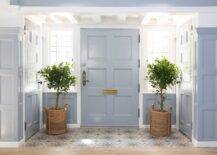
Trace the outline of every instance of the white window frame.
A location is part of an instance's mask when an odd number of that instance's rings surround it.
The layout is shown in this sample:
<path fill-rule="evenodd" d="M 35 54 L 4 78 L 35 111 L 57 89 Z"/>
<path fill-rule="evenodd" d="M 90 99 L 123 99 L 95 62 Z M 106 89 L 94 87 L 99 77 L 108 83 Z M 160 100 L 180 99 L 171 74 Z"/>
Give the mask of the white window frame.
<path fill-rule="evenodd" d="M 72 51 L 73 53 L 72 54 L 74 58 L 74 39 L 75 41 L 74 32 L 74 28 L 72 26 L 62 25 L 45 25 L 44 28 L 44 35 L 45 33 L 44 42 L 45 48 L 43 54 L 44 52 L 43 59 L 44 57 L 43 61 L 43 65 L 46 65 L 51 63 L 47 60 L 49 60 L 50 42 L 50 34 L 51 36 L 50 32 L 51 30 L 55 30 L 59 31 L 57 30 L 66 31 L 72 31 L 73 36 L 72 37 Z"/>
<path fill-rule="evenodd" d="M 175 26 L 143 26 L 143 36 L 142 41 L 143 39 L 143 45 L 142 52 L 144 55 L 140 58 L 144 59 L 144 63 L 142 64 L 144 67 L 144 72 L 143 74 L 147 75 L 147 68 L 148 62 L 147 64 L 146 60 L 148 56 L 147 48 L 147 44 L 146 40 L 148 39 L 147 36 L 147 32 L 150 31 L 169 31 L 171 33 L 171 37 L 169 51 L 169 57 L 172 62 L 176 63 L 176 53 L 175 44 L 173 43 L 175 35 Z M 145 76 L 144 79 L 143 92 L 146 93 L 153 93 L 153 91 L 148 90 L 148 80 Z M 170 89 L 172 90 L 167 91 L 167 93 L 175 93 L 175 88 Z"/>
<path fill-rule="evenodd" d="M 80 43 L 78 45 L 79 39 L 78 30 L 78 26 L 70 24 L 69 25 L 65 24 L 47 24 L 43 25 L 43 35 L 44 33 L 43 40 L 44 45 L 43 48 L 43 60 L 42 62 L 43 66 L 50 65 L 49 60 L 48 62 L 49 57 L 49 53 L 48 53 L 50 49 L 49 50 L 50 42 L 50 32 L 49 34 L 50 29 L 57 30 L 65 30 L 72 31 L 73 35 L 72 42 L 73 40 L 72 49 L 73 61 L 71 61 L 74 65 L 74 71 L 73 71 L 75 76 L 76 76 L 78 80 L 79 78 L 78 74 L 79 75 L 80 75 L 79 71 L 80 67 L 79 68 L 80 63 L 78 59 L 76 59 L 78 56 L 78 52 L 80 51 L 80 47 L 78 47 Z M 77 83 L 69 92 L 78 92 L 79 89 L 77 88 L 79 87 Z M 50 90 L 45 86 L 44 85 L 43 92 L 52 92 L 54 91 Z M 78 83 L 80 82 L 76 82 Z"/>

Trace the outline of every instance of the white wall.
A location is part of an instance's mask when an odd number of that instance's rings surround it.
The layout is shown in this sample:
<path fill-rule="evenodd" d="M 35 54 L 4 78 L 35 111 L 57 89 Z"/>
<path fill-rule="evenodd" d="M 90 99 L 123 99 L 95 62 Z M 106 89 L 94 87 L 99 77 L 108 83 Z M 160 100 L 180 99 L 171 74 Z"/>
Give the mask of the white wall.
<path fill-rule="evenodd" d="M 11 0 L 0 0 L 0 27 L 22 27 L 22 20 L 21 16 L 22 18 L 20 11 L 19 13 L 19 8 L 14 6 L 9 6 L 9 1 Z"/>

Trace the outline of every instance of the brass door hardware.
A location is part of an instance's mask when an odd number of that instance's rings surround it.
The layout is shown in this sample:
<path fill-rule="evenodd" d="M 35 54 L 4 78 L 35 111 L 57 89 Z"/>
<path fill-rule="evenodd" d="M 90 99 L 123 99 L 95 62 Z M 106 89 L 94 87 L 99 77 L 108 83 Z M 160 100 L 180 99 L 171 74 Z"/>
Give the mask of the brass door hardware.
<path fill-rule="evenodd" d="M 88 83 L 86 82 L 90 82 L 89 81 L 87 78 L 86 72 L 84 70 L 82 73 L 82 85 L 84 86 Z"/>
<path fill-rule="evenodd" d="M 118 91 L 117 89 L 104 89 L 102 91 L 104 96 L 105 95 L 115 95 L 119 92 Z"/>

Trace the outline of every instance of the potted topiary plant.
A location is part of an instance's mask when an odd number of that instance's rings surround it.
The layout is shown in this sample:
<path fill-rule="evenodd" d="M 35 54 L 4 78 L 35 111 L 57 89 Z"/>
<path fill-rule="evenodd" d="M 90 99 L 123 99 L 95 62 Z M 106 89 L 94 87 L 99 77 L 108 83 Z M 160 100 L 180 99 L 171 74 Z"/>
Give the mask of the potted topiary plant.
<path fill-rule="evenodd" d="M 171 112 L 166 110 L 165 109 L 165 99 L 166 91 L 168 87 L 176 85 L 179 81 L 179 76 L 180 72 L 178 67 L 174 64 L 169 61 L 165 58 L 161 58 L 163 59 L 156 59 L 154 63 L 148 65 L 147 77 L 153 88 L 155 88 L 157 96 L 159 96 L 160 100 L 159 101 L 159 108 L 157 109 L 153 106 L 151 110 L 150 119 L 150 131 L 152 135 L 157 136 L 166 136 L 170 135 L 171 131 Z"/>
<path fill-rule="evenodd" d="M 47 84 L 47 87 L 56 91 L 56 103 L 54 107 L 46 108 L 44 108 L 44 109 L 46 116 L 46 129 L 48 134 L 61 134 L 66 132 L 67 126 L 67 114 L 68 108 L 65 104 L 65 106 L 60 106 L 59 103 L 59 98 L 61 94 L 69 92 L 70 86 L 75 85 L 76 77 L 71 74 L 71 70 L 73 66 L 73 64 L 65 63 L 58 63 L 60 64 L 56 65 L 47 66 L 43 68 L 38 72 L 44 79 Z"/>

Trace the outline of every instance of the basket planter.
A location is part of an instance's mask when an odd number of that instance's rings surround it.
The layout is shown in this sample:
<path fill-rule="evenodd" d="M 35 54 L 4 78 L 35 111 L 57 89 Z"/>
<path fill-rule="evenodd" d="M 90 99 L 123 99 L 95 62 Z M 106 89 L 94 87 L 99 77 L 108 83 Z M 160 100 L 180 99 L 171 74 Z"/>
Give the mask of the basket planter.
<path fill-rule="evenodd" d="M 171 133 L 171 112 L 165 111 L 165 107 L 166 93 L 168 87 L 174 86 L 179 83 L 180 83 L 180 71 L 176 64 L 173 63 L 168 60 L 164 57 L 161 59 L 156 59 L 154 63 L 150 64 L 148 64 L 147 69 L 147 77 L 152 86 L 156 91 L 157 102 L 159 106 L 158 108 L 159 110 L 154 109 L 154 104 L 150 112 L 150 130 L 151 134 L 158 137 L 169 136 Z"/>
<path fill-rule="evenodd" d="M 67 118 L 68 108 L 61 108 L 57 109 L 53 108 L 47 108 L 49 109 L 45 109 L 46 117 L 46 130 L 47 134 L 56 135 L 65 133 L 67 130 Z"/>
<path fill-rule="evenodd" d="M 169 136 L 171 133 L 171 112 L 165 111 L 161 111 L 153 109 L 151 110 L 150 119 L 150 133 L 154 136 L 158 137 L 162 137 Z"/>

